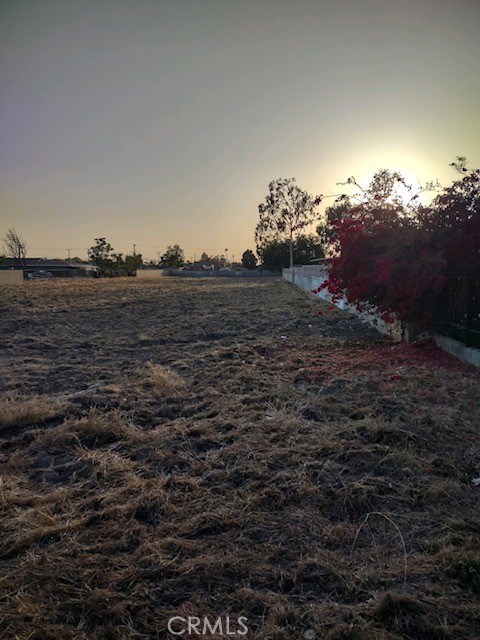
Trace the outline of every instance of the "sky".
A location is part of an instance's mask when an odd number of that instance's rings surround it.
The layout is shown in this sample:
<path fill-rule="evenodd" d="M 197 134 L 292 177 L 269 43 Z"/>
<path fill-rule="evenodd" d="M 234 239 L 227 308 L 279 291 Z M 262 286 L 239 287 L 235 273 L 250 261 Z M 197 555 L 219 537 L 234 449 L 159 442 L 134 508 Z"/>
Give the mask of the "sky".
<path fill-rule="evenodd" d="M 30 257 L 84 256 L 96 237 L 106 237 L 118 252 L 132 252 L 134 242 L 145 258 L 155 258 L 171 244 L 180 243 L 189 259 L 204 252 L 238 258 L 248 248 L 254 249 L 254 231 L 258 218 L 258 205 L 267 195 L 269 181 L 279 177 L 295 177 L 299 186 L 314 194 L 334 194 L 344 190 L 336 184 L 352 175 L 361 181 L 382 167 L 403 171 L 411 181 L 437 179 L 446 186 L 456 177 L 449 165 L 457 155 L 468 156 L 471 166 L 480 167 L 480 1 L 476 0 L 55 0 L 1 0 L 0 11 L 0 237 L 12 225 L 28 241 Z"/>

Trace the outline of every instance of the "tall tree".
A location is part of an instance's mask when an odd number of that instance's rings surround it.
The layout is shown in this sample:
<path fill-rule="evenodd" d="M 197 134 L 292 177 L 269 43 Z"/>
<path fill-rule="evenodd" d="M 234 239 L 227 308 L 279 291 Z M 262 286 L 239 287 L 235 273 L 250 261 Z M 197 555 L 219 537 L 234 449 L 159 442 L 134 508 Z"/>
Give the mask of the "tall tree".
<path fill-rule="evenodd" d="M 257 259 L 255 255 L 252 250 L 248 249 L 242 254 L 242 266 L 246 269 L 251 270 L 255 269 L 257 263 Z"/>
<path fill-rule="evenodd" d="M 322 199 L 321 195 L 314 196 L 297 186 L 295 178 L 279 178 L 270 182 L 269 187 L 269 192 L 264 201 L 258 206 L 259 214 L 259 220 L 255 232 L 255 237 L 257 248 L 260 254 L 262 245 L 270 241 L 287 239 L 289 247 L 289 260 L 290 268 L 293 269 L 294 260 L 293 245 L 295 234 L 320 218 L 318 207 Z"/>
<path fill-rule="evenodd" d="M 125 256 L 123 268 L 126 276 L 135 276 L 138 269 L 140 269 L 143 265 L 143 259 L 142 254 L 139 253 L 131 254 Z"/>
<path fill-rule="evenodd" d="M 166 252 L 162 255 L 160 259 L 160 263 L 164 266 L 170 267 L 174 267 L 174 268 L 183 266 L 185 261 L 184 250 L 177 244 L 170 246 L 168 246 Z"/>
<path fill-rule="evenodd" d="M 99 275 L 103 276 L 108 275 L 114 275 L 115 267 L 121 257 L 121 254 L 113 254 L 113 247 L 107 242 L 105 238 L 96 238 L 94 243 L 97 243 L 88 250 L 88 256 L 90 261 L 98 267 L 99 271 Z"/>
<path fill-rule="evenodd" d="M 6 256 L 14 259 L 17 267 L 22 268 L 26 268 L 26 260 L 27 246 L 26 242 L 20 234 L 13 228 L 9 228 L 2 240 L 5 246 Z"/>
<path fill-rule="evenodd" d="M 99 275 L 112 277 L 117 276 L 134 276 L 143 263 L 142 255 L 137 253 L 126 255 L 122 253 L 115 253 L 112 246 L 107 242 L 105 238 L 95 238 L 96 244 L 88 250 L 89 260 L 99 268 Z"/>
<path fill-rule="evenodd" d="M 125 255 L 124 257 L 122 253 L 114 254 L 112 256 L 114 261 L 113 274 L 120 276 L 136 276 L 136 271 L 142 267 L 143 263 L 142 255 L 138 253 Z"/>

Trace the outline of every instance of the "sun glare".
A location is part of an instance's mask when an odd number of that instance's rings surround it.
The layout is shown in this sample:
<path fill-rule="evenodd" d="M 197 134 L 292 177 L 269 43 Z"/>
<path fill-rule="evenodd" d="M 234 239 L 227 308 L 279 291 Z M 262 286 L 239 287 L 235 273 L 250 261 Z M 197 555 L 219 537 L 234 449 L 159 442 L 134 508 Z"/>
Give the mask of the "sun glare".
<path fill-rule="evenodd" d="M 430 193 L 422 190 L 424 187 L 416 176 L 410 171 L 400 167 L 386 166 L 387 167 L 382 167 L 399 173 L 403 178 L 405 182 L 405 186 L 401 184 L 397 184 L 395 188 L 395 193 L 402 199 L 405 204 L 408 204 L 412 202 L 412 198 L 417 195 L 414 201 L 418 204 L 425 204 L 432 198 Z M 376 171 L 370 171 L 363 175 L 361 179 L 357 181 L 363 189 L 367 188 L 371 182 L 375 174 L 379 169 L 374 170 Z"/>

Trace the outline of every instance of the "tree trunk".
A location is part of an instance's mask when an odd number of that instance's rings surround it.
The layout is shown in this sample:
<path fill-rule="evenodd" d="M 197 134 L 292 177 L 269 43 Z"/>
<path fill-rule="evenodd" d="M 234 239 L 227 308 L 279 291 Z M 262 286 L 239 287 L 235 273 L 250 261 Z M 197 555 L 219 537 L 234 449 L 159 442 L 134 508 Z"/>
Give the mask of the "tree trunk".
<path fill-rule="evenodd" d="M 294 233 L 290 232 L 289 246 L 290 262 L 290 267 L 289 267 L 292 274 L 292 282 L 294 285 L 295 281 L 295 275 L 293 261 L 293 234 Z"/>

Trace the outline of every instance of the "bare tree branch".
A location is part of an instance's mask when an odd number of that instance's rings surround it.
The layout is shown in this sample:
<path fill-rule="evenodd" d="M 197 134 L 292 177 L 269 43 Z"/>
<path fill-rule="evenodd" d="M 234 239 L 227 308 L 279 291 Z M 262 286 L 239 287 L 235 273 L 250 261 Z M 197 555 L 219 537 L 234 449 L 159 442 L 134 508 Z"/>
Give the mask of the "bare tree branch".
<path fill-rule="evenodd" d="M 27 246 L 26 242 L 20 234 L 18 234 L 15 228 L 9 228 L 2 239 L 5 249 L 6 256 L 14 259 L 17 268 L 26 268 L 26 260 Z"/>

